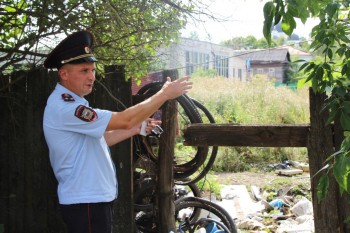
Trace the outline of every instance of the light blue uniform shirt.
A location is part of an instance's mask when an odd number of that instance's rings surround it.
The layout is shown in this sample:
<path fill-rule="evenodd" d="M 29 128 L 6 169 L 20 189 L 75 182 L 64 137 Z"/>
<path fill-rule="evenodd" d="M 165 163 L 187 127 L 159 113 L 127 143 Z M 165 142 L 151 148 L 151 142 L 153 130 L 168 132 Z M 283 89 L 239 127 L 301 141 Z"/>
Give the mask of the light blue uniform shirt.
<path fill-rule="evenodd" d="M 89 104 L 87 100 L 78 96 L 58 83 L 48 99 L 44 114 L 43 127 L 46 140 L 48 145 L 51 165 L 58 181 L 58 195 L 60 204 L 92 203 L 101 202 L 108 202 L 114 200 L 117 195 L 117 183 L 115 167 L 111 158 L 109 148 L 103 136 L 112 114 L 111 111 L 89 108 Z"/>

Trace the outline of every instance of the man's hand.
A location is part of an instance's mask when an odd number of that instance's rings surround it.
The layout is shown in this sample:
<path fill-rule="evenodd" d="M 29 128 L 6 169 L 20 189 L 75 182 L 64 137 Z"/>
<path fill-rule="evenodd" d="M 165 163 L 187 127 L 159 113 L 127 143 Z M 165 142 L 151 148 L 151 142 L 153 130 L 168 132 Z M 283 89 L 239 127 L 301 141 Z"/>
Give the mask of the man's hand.
<path fill-rule="evenodd" d="M 177 97 L 187 93 L 190 88 L 191 90 L 192 86 L 192 82 L 190 82 L 188 81 L 190 77 L 189 76 L 185 76 L 185 77 L 178 79 L 174 81 L 171 81 L 170 77 L 167 77 L 167 80 L 160 91 L 167 99 L 172 99 L 177 98 Z"/>
<path fill-rule="evenodd" d="M 156 126 L 156 125 L 160 125 L 161 123 L 161 121 L 160 120 L 156 120 L 152 118 L 149 118 L 144 121 L 145 125 L 145 129 L 143 133 L 140 132 L 141 135 L 145 136 L 151 133 L 152 131 Z M 138 130 L 141 131 L 143 130 Z"/>
<path fill-rule="evenodd" d="M 188 90 L 192 88 L 192 82 L 188 82 L 189 76 L 173 81 L 168 77 L 166 82 L 163 86 L 161 90 L 154 95 L 141 102 L 136 105 L 130 107 L 121 112 L 113 112 L 111 119 L 108 124 L 106 131 L 114 130 L 119 129 L 130 129 L 136 125 L 141 128 L 141 123 L 146 119 L 157 111 L 167 100 L 174 99 L 188 92 Z M 138 134 L 140 131 L 139 127 L 138 129 Z"/>

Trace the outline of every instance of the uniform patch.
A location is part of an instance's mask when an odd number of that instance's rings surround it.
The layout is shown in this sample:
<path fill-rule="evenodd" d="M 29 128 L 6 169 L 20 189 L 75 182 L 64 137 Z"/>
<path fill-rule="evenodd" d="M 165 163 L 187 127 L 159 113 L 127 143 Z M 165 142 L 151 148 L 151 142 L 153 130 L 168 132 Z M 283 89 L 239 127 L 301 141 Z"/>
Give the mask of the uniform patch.
<path fill-rule="evenodd" d="M 91 122 L 97 119 L 97 113 L 91 108 L 87 107 L 83 105 L 80 105 L 76 108 L 74 116 L 75 115 L 78 118 L 82 120 L 87 122 Z"/>
<path fill-rule="evenodd" d="M 71 95 L 67 93 L 64 93 L 61 95 L 63 100 L 66 102 L 73 102 L 76 100 Z"/>

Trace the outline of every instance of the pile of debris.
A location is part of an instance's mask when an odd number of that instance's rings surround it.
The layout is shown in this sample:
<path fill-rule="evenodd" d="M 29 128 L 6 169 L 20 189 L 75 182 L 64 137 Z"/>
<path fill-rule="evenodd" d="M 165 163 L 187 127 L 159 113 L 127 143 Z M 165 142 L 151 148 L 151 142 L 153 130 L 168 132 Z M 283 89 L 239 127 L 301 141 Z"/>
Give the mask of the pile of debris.
<path fill-rule="evenodd" d="M 246 185 L 226 185 L 221 191 L 221 195 L 223 206 L 234 205 L 228 211 L 236 221 L 236 226 L 244 232 L 257 233 L 265 233 L 269 232 L 278 233 L 310 233 L 314 232 L 314 226 L 312 202 L 303 196 L 293 196 L 290 186 L 277 191 L 272 200 L 270 194 L 256 186 L 251 186 L 247 189 Z M 284 168 L 280 165 L 276 166 L 275 172 L 276 176 L 290 176 L 291 179 L 302 176 L 306 179 L 309 178 L 308 169 L 308 165 L 293 162 Z"/>
<path fill-rule="evenodd" d="M 284 161 L 283 163 L 277 164 L 272 164 L 267 167 L 271 170 L 275 170 L 276 174 L 290 176 L 299 174 L 303 174 L 305 172 L 309 172 L 309 166 L 307 163 L 303 163 L 295 161 Z"/>

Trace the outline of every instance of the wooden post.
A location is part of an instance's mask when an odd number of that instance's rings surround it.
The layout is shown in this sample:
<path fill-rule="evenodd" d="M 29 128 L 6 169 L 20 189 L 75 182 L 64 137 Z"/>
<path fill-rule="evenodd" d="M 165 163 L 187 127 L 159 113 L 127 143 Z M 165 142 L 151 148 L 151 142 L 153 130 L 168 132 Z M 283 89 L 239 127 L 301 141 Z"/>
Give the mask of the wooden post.
<path fill-rule="evenodd" d="M 127 139 L 110 148 L 113 160 L 116 166 L 118 182 L 118 196 L 114 210 L 114 227 L 113 231 L 114 233 L 134 232 L 134 215 L 133 202 L 134 204 L 133 195 L 133 178 L 132 155 L 132 139 Z M 126 107 L 130 107 L 132 103 L 131 84 L 131 80 L 126 81 L 125 78 L 124 66 L 110 66 L 105 69 L 106 74 L 105 86 L 111 91 L 108 94 L 107 90 L 102 91 L 104 96 L 112 94 L 123 103 L 123 105 L 114 100 L 112 97 L 104 99 L 109 99 L 104 107 L 114 111 L 121 111 Z"/>
<path fill-rule="evenodd" d="M 343 232 L 349 233 L 350 231 L 350 223 L 346 220 L 350 214 L 350 208 L 344 208 L 344 206 L 348 206 L 350 202 L 350 198 L 349 194 L 343 193 L 343 195 L 339 195 L 339 198 L 337 202 L 338 206 L 340 222 L 343 222 Z M 344 139 L 344 132 L 341 126 L 340 119 L 340 115 L 339 113 L 334 122 L 334 138 L 335 150 L 338 151 L 340 150 L 341 144 Z"/>
<path fill-rule="evenodd" d="M 177 112 L 176 109 L 176 103 L 173 99 L 164 104 L 162 108 L 162 125 L 164 132 L 161 136 L 159 143 L 158 166 L 157 198 L 158 219 L 159 223 L 158 223 L 160 231 L 158 232 L 168 233 L 172 231 L 176 233 L 175 218 L 174 219 L 175 211 L 173 189 L 174 184 L 173 177 L 173 160 L 174 156 L 175 136 L 175 121 Z M 163 71 L 163 77 L 165 78 L 169 76 L 174 80 L 178 77 L 176 70 L 174 71 Z"/>
<path fill-rule="evenodd" d="M 325 94 L 315 93 L 310 88 L 310 126 L 311 124 L 308 142 L 308 153 L 310 170 L 311 182 L 311 188 L 315 227 L 315 232 L 320 233 L 327 233 L 331 232 L 338 233 L 343 233 L 343 223 L 339 217 L 339 211 L 337 203 L 339 199 L 339 187 L 336 182 L 334 176 L 330 175 L 329 193 L 321 203 L 318 203 L 317 192 L 317 186 L 319 181 L 320 175 L 313 177 L 324 165 L 324 161 L 334 152 L 333 133 L 331 127 L 326 125 L 326 121 L 329 115 L 327 111 L 320 111 L 323 107 L 326 96 Z M 342 208 L 345 208 L 345 204 Z"/>

